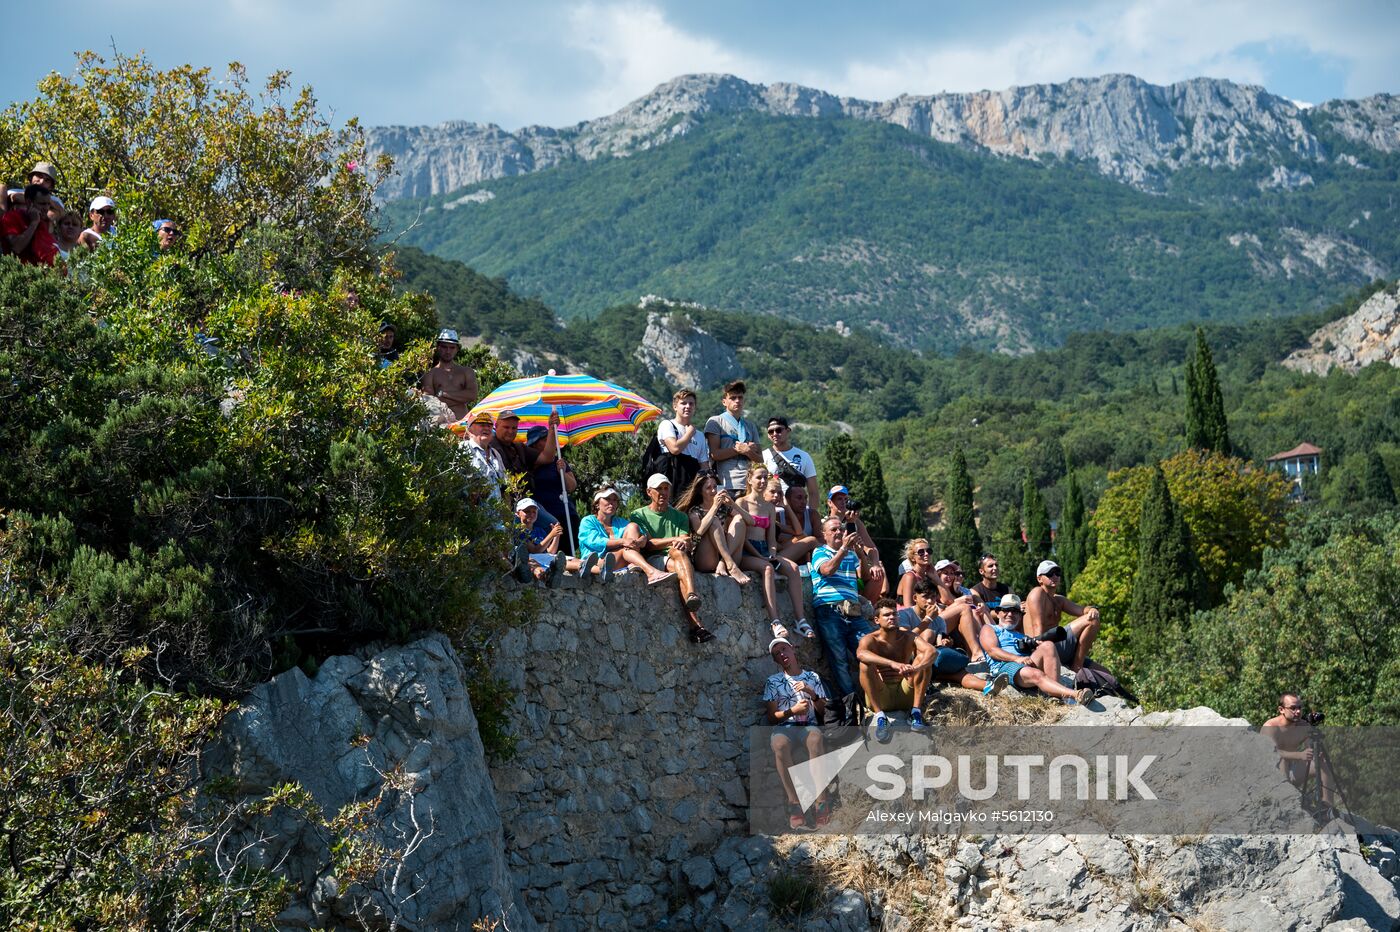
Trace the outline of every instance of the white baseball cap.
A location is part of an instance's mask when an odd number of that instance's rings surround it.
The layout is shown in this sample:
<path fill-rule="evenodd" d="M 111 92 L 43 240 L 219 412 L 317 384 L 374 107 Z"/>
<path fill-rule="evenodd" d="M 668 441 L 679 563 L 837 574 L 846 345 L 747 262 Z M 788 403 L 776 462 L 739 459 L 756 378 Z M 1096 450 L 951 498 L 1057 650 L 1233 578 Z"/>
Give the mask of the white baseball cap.
<path fill-rule="evenodd" d="M 654 473 L 648 479 L 646 485 L 648 490 L 654 489 L 658 487 L 662 484 L 671 484 L 670 478 L 664 474 L 660 473 Z"/>
<path fill-rule="evenodd" d="M 1036 573 L 1037 576 L 1048 575 L 1052 572 L 1061 569 L 1058 564 L 1051 560 L 1044 560 L 1037 566 Z"/>
<path fill-rule="evenodd" d="M 531 507 L 540 508 L 537 502 L 531 498 L 526 497 L 519 500 L 515 506 L 515 511 L 519 512 Z"/>
<path fill-rule="evenodd" d="M 939 572 L 948 567 L 957 565 L 956 562 L 950 559 L 941 559 L 934 565 L 935 572 Z"/>
<path fill-rule="evenodd" d="M 114 209 L 117 207 L 116 202 L 110 197 L 103 195 L 94 198 L 91 202 L 89 207 L 89 211 L 95 211 L 110 207 Z"/>
<path fill-rule="evenodd" d="M 771 654 L 774 648 L 782 643 L 792 647 L 794 646 L 791 641 L 786 638 L 780 637 L 776 637 L 769 642 L 768 651 Z"/>

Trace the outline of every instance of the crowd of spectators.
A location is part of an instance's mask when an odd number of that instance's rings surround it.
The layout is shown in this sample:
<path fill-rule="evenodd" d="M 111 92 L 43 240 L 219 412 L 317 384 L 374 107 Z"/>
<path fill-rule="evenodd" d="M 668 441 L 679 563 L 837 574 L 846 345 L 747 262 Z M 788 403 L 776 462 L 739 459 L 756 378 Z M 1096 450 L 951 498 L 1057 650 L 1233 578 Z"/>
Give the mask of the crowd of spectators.
<path fill-rule="evenodd" d="M 68 273 L 73 260 L 84 252 L 99 248 L 116 229 L 117 205 L 112 198 L 102 194 L 92 197 L 87 207 L 87 227 L 78 208 L 67 205 L 57 189 L 59 172 L 52 163 L 40 161 L 30 171 L 24 184 L 9 184 L 0 189 L 0 255 L 13 255 L 23 264 L 57 267 Z M 152 225 L 160 251 L 168 249 L 177 243 L 181 233 L 178 222 L 167 218 L 154 221 Z M 72 192 L 65 195 L 79 205 L 84 194 Z"/>

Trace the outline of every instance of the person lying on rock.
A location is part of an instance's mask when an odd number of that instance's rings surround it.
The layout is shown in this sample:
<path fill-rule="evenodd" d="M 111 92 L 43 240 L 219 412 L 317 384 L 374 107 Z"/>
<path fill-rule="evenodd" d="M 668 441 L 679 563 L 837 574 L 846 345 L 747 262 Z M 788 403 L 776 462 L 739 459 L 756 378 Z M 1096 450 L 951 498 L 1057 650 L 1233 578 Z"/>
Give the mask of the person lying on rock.
<path fill-rule="evenodd" d="M 1066 636 L 1056 644 L 1060 664 L 1077 672 L 1089 658 L 1090 650 L 1101 625 L 1099 610 L 1093 606 L 1080 606 L 1056 592 L 1062 580 L 1062 569 L 1051 560 L 1044 560 L 1036 567 L 1037 584 L 1030 592 L 1025 601 L 1025 630 L 1028 636 L 1037 637 L 1060 625 L 1061 614 L 1067 614 L 1077 619 L 1065 628 Z"/>
<path fill-rule="evenodd" d="M 937 586 L 927 578 L 917 579 L 912 588 L 913 607 L 899 610 L 899 620 L 901 627 L 913 630 L 918 637 L 931 645 L 936 652 L 933 669 L 933 677 L 936 681 L 951 683 L 968 689 L 983 690 L 987 685 L 987 678 L 966 672 L 971 659 L 965 651 L 958 647 L 948 631 L 949 622 L 939 611 L 937 605 Z M 957 609 L 945 610 L 955 622 L 960 615 Z"/>
<path fill-rule="evenodd" d="M 695 588 L 695 570 L 691 561 L 692 543 L 688 517 L 670 505 L 672 492 L 670 479 L 664 474 L 654 473 L 647 480 L 648 505 L 633 511 L 630 516 L 643 532 L 643 552 L 654 567 L 674 573 L 678 578 L 684 611 L 690 626 L 689 637 L 692 643 L 704 643 L 714 639 L 714 635 L 701 624 L 698 612 L 702 601 Z"/>
<path fill-rule="evenodd" d="M 585 556 L 592 554 L 605 562 L 610 560 L 623 566 L 621 572 L 636 569 L 644 574 L 649 585 L 656 585 L 674 577 L 674 573 L 659 570 L 650 564 L 642 552 L 646 539 L 638 525 L 619 516 L 621 501 L 619 493 L 613 488 L 605 486 L 594 495 L 595 513 L 583 518 L 579 526 L 579 552 Z"/>
<path fill-rule="evenodd" d="M 995 623 L 984 626 L 981 631 L 981 642 L 989 657 L 989 682 L 983 693 L 994 696 L 1008 683 L 1020 688 L 1040 690 L 1044 695 L 1083 705 L 1092 699 L 1093 691 L 1088 688 L 1072 690 L 1059 681 L 1060 665 L 1055 643 L 1049 640 L 1040 641 L 1027 636 L 1021 629 L 1023 611 L 1021 601 L 1013 592 L 1003 597 L 994 613 Z"/>
<path fill-rule="evenodd" d="M 770 734 L 770 744 L 786 798 L 790 828 L 797 831 L 809 828 L 806 815 L 799 801 L 790 773 L 794 749 L 799 745 L 805 746 L 809 761 L 826 753 L 824 738 L 817 724 L 826 709 L 827 694 L 817 673 L 802 669 L 793 643 L 784 638 L 775 638 L 769 644 L 769 654 L 780 671 L 767 679 L 763 695 L 767 722 L 776 726 Z M 831 792 L 830 787 L 818 797 L 813 814 L 815 825 L 822 826 L 830 822 Z"/>
<path fill-rule="evenodd" d="M 860 681 L 866 697 L 867 706 L 874 714 L 873 726 L 876 740 L 883 743 L 889 741 L 892 724 L 889 713 L 896 711 L 908 711 L 910 727 L 916 731 L 925 728 L 922 714 L 937 652 L 929 642 L 899 625 L 897 601 L 883 597 L 875 605 L 875 622 L 877 629 L 861 638 L 856 653 L 860 666 Z"/>
<path fill-rule="evenodd" d="M 557 588 L 565 572 L 572 572 L 590 581 L 596 580 L 605 583 L 610 579 L 612 572 L 612 560 L 609 554 L 601 557 L 596 553 L 588 553 L 581 560 L 558 553 L 563 534 L 563 528 L 555 521 L 547 531 L 538 525 L 539 504 L 527 497 L 516 503 L 515 508 L 518 523 L 515 529 L 516 545 L 512 554 L 513 571 L 520 582 L 529 582 L 531 577 L 544 583 L 550 588 Z"/>

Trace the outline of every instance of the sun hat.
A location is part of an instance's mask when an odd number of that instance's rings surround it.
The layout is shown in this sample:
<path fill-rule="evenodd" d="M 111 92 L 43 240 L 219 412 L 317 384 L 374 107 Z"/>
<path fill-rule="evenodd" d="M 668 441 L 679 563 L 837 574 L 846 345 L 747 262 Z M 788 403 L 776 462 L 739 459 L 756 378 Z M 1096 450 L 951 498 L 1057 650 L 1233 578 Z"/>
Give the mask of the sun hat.
<path fill-rule="evenodd" d="M 1023 604 L 1021 598 L 1014 593 L 1009 592 L 1002 596 L 999 602 L 988 606 L 989 608 L 1000 611 L 1019 611 L 1023 610 Z"/>
<path fill-rule="evenodd" d="M 489 425 L 493 424 L 492 415 L 488 412 L 483 411 L 472 414 L 467 424 L 472 425 L 483 423 Z"/>
<path fill-rule="evenodd" d="M 30 175 L 41 174 L 56 182 L 58 172 L 56 168 L 53 164 L 46 162 L 37 162 L 30 172 Z"/>
<path fill-rule="evenodd" d="M 606 486 L 599 489 L 592 498 L 595 503 L 602 499 L 609 497 L 617 497 L 621 502 L 621 497 L 617 490 Z"/>
<path fill-rule="evenodd" d="M 435 342 L 440 343 L 450 343 L 460 346 L 460 340 L 456 329 L 445 328 L 439 331 Z"/>

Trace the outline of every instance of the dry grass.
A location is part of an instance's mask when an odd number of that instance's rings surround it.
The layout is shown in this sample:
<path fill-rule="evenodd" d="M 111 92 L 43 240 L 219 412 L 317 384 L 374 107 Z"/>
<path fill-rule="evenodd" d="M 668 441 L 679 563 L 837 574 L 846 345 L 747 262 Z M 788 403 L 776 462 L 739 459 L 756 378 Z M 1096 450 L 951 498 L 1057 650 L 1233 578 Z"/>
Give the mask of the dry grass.
<path fill-rule="evenodd" d="M 1005 695 L 994 698 L 986 698 L 970 690 L 958 688 L 945 688 L 937 692 L 928 704 L 926 718 L 930 725 L 954 726 L 995 725 L 1015 726 L 1053 724 L 1069 712 L 1070 708 L 1056 701 L 1035 697 Z"/>
<path fill-rule="evenodd" d="M 927 868 L 912 867 L 897 877 L 892 877 L 876 867 L 852 846 L 840 857 L 812 859 L 804 869 L 829 891 L 856 889 L 868 898 L 876 891 L 882 891 L 886 905 L 895 909 L 912 922 L 912 928 L 921 932 L 944 932 L 955 928 L 954 922 L 957 916 L 946 916 L 940 902 L 940 883 L 931 878 L 941 876 L 941 861 L 931 857 Z M 821 851 L 850 840 L 839 837 L 813 836 L 802 838 L 788 836 L 776 844 L 779 851 L 785 855 L 798 843 L 805 844 L 810 850 Z"/>

